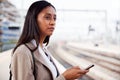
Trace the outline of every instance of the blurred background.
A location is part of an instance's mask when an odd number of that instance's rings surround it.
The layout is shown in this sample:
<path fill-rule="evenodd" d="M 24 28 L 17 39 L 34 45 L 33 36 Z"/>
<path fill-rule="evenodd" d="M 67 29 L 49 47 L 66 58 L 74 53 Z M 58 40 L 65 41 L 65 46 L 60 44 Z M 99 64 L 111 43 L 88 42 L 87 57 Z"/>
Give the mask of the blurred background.
<path fill-rule="evenodd" d="M 60 67 L 61 72 L 64 71 L 63 68 L 65 69 L 77 65 L 84 69 L 85 68 L 89 65 L 91 64 L 95 64 L 95 67 L 92 68 L 88 74 L 84 76 L 80 79 L 78 80 L 120 80 L 120 0 L 46 0 L 52 3 L 56 8 L 57 12 L 57 21 L 56 28 L 53 34 L 50 39 L 50 43 L 49 43 L 48 47 L 54 57 L 62 67 Z M 13 48 L 14 48 L 17 41 L 20 36 L 23 26 L 26 13 L 29 7 L 35 0 L 0 0 L 0 80 L 8 80 L 9 72 L 10 56 Z"/>

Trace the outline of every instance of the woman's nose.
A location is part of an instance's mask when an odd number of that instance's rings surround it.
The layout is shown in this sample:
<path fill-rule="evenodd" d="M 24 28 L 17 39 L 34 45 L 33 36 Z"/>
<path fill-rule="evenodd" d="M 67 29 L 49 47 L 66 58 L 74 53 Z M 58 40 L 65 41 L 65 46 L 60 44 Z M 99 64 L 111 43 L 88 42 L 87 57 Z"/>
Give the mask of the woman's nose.
<path fill-rule="evenodd" d="M 56 22 L 53 18 L 50 22 L 50 25 L 54 26 Z"/>

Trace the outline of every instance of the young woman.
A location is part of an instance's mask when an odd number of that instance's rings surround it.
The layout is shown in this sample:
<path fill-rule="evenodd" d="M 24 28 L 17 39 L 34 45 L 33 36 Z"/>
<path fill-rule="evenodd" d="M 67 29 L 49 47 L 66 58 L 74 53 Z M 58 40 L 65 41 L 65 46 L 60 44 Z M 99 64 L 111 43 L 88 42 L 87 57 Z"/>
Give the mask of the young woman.
<path fill-rule="evenodd" d="M 87 73 L 89 71 L 87 70 L 82 70 L 77 66 L 71 68 L 65 71 L 64 73 L 60 74 L 59 73 L 58 69 L 55 64 L 53 60 L 52 60 L 50 56 L 51 56 L 49 51 L 45 47 L 49 43 L 49 39 L 53 32 L 55 28 L 56 20 L 56 10 L 54 6 L 50 3 L 44 0 L 40 1 L 37 1 L 32 4 L 29 9 L 26 16 L 23 30 L 20 38 L 16 46 L 13 51 L 12 57 L 11 68 L 12 76 L 12 80 L 73 80 L 81 77 Z M 31 51 L 34 56 L 34 61 L 31 53 Z M 35 67 L 34 65 L 35 62 Z M 48 56 L 49 54 L 49 58 Z M 44 45 L 45 43 L 45 46 Z"/>

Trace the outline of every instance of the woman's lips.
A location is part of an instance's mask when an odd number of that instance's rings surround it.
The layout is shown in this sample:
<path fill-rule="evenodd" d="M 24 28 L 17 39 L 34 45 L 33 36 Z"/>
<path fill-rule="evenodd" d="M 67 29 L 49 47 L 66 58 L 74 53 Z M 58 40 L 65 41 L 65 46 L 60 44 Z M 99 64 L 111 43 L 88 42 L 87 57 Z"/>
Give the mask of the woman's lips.
<path fill-rule="evenodd" d="M 53 31 L 54 29 L 54 27 L 47 28 L 50 30 Z"/>

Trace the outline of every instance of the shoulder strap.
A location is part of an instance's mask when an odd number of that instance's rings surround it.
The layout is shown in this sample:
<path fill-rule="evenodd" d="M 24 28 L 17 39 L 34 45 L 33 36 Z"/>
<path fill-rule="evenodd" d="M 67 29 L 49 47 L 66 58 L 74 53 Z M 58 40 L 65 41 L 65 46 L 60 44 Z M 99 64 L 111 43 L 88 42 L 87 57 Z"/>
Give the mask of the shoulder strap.
<path fill-rule="evenodd" d="M 30 48 L 26 43 L 25 45 L 31 52 L 31 53 L 33 60 L 34 68 L 33 73 L 35 80 L 36 80 L 36 75 L 35 77 L 36 72 L 35 67 L 35 58 L 33 52 L 35 52 L 31 49 Z"/>
<path fill-rule="evenodd" d="M 35 60 L 33 52 L 35 52 L 33 50 L 29 48 L 27 44 L 24 45 L 30 50 L 33 60 L 34 68 L 33 73 L 35 80 L 36 80 L 36 75 L 35 77 L 36 72 L 35 67 Z M 12 74 L 11 69 L 9 73 L 10 75 L 9 80 L 12 80 Z M 11 63 L 9 66 L 10 69 L 11 65 Z"/>
<path fill-rule="evenodd" d="M 12 73 L 10 69 L 9 74 L 10 74 L 9 80 L 12 80 Z M 9 68 L 11 67 L 11 65 L 10 63 Z"/>

